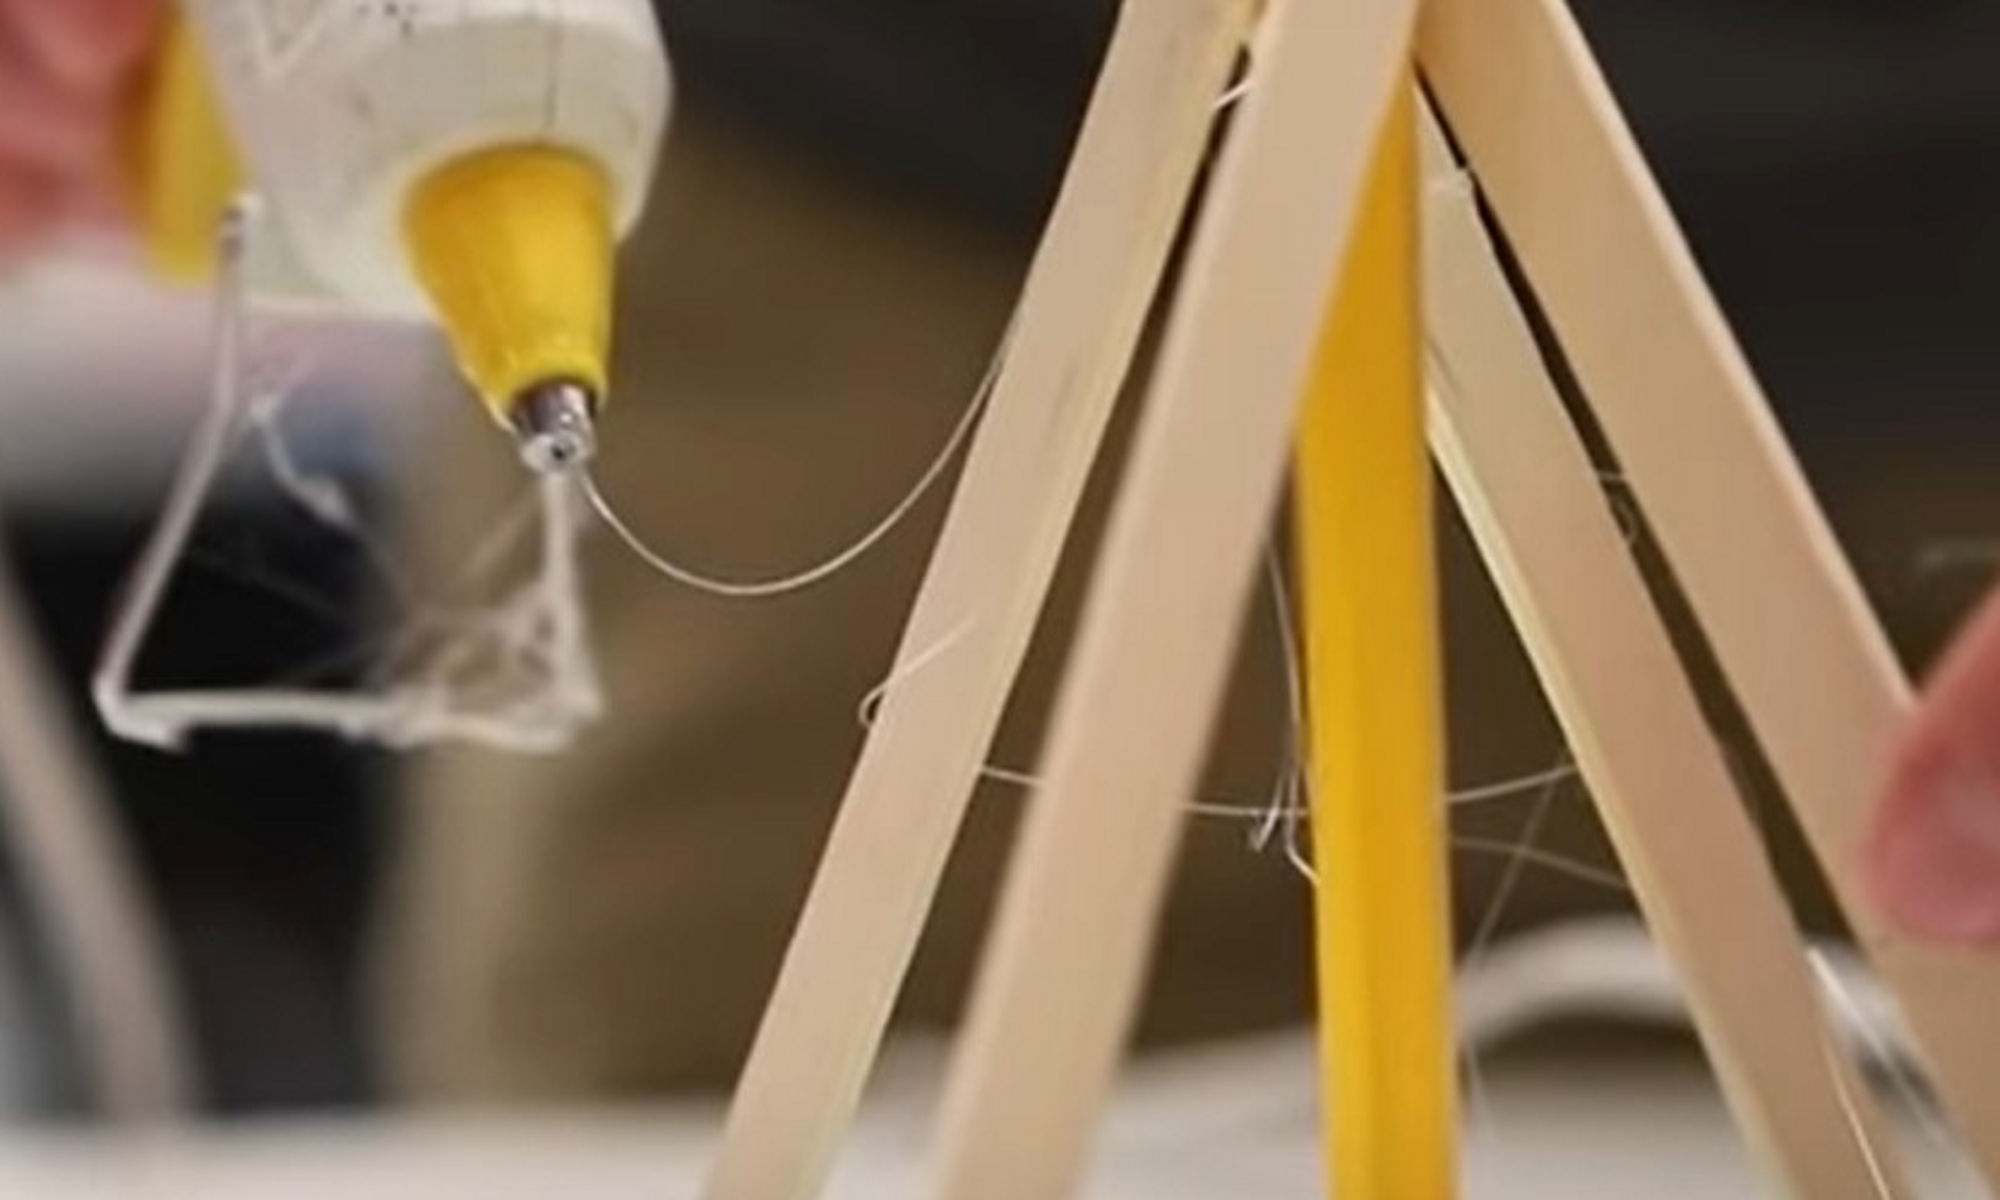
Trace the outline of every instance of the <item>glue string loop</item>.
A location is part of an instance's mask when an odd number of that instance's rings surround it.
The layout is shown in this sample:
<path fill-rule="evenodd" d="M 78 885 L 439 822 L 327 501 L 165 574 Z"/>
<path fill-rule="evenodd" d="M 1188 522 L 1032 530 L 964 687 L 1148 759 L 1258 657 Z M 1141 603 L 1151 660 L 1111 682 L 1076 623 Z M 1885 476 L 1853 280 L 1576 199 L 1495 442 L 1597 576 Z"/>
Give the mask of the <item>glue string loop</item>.
<path fill-rule="evenodd" d="M 800 592 L 828 579 L 855 563 L 897 530 L 939 482 L 975 430 L 999 379 L 1014 328 L 1011 319 L 971 398 L 945 442 L 907 493 L 872 527 L 849 546 L 816 565 L 789 575 L 758 581 L 728 580 L 685 565 L 654 549 L 621 518 L 605 496 L 597 480 L 586 470 L 578 473 L 585 495 L 600 519 L 631 552 L 655 572 L 683 586 L 724 599 L 751 600 L 776 598 Z"/>
<path fill-rule="evenodd" d="M 1285 663 L 1289 708 L 1284 754 L 1270 800 L 1254 805 L 1226 795 L 1209 794 L 1190 804 L 1187 811 L 1196 817 L 1254 822 L 1249 844 L 1261 852 L 1282 829 L 1287 862 L 1308 881 L 1317 881 L 1312 865 L 1303 849 L 1302 829 L 1309 807 L 1305 799 L 1303 737 L 1304 702 L 1297 644 L 1280 563 L 1274 550 L 1266 555 L 1266 574 Z M 1454 848 L 1470 853 L 1508 857 L 1513 871 L 1531 865 L 1621 893 L 1630 891 L 1617 873 L 1540 849 L 1528 843 L 1455 836 Z M 893 691 L 961 644 L 977 623 L 970 616 L 939 639 L 897 663 L 859 702 L 856 715 L 861 728 L 872 729 L 884 703 Z M 1577 767 L 1566 759 L 1558 767 L 1515 778 L 1451 791 L 1444 798 L 1449 805 L 1488 803 L 1539 790 L 1550 801 L 1556 788 L 1578 776 Z M 987 762 L 978 769 L 982 779 L 1030 790 L 1041 786 L 1042 778 L 1034 773 Z"/>

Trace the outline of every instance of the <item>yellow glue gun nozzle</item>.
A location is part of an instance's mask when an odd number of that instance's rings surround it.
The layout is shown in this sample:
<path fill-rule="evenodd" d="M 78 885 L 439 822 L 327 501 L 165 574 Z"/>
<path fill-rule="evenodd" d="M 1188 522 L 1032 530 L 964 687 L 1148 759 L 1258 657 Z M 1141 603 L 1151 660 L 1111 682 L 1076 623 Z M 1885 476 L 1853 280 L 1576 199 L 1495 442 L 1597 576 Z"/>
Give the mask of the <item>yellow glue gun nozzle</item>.
<path fill-rule="evenodd" d="M 606 394 L 614 247 L 610 190 L 605 174 L 591 159 L 556 147 L 528 144 L 475 151 L 431 169 L 415 182 L 401 212 L 403 248 L 465 375 L 495 419 L 515 433 L 530 465 L 545 471 L 570 466 L 590 456 L 594 417 Z M 191 22 L 171 18 L 123 141 L 123 166 L 135 223 L 152 269 L 168 281 L 197 284 L 214 278 L 216 230 L 246 179 Z"/>
<path fill-rule="evenodd" d="M 587 158 L 551 147 L 521 146 L 478 151 L 434 169 L 415 184 L 404 212 L 404 238 L 415 275 L 426 290 L 464 372 L 494 417 L 522 438 L 524 456 L 539 470 L 560 469 L 589 456 L 591 420 L 606 391 L 614 247 L 609 190 L 603 172 Z"/>

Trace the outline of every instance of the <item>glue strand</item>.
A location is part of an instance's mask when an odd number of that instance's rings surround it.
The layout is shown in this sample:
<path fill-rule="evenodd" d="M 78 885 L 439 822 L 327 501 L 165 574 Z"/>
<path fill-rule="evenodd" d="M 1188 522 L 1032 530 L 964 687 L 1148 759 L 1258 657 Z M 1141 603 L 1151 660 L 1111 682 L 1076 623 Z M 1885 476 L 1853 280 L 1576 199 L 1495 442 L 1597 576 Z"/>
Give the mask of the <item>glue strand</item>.
<path fill-rule="evenodd" d="M 1565 876 L 1573 880 L 1623 895 L 1632 895 L 1630 883 L 1615 870 L 1542 848 L 1523 845 L 1517 841 L 1489 838 L 1471 835 L 1454 835 L 1451 840 L 1453 848 L 1464 853 L 1507 858 L 1510 864 L 1519 863 L 1522 867 L 1533 866 Z M 1478 965 L 1467 955 L 1467 967 Z"/>
<path fill-rule="evenodd" d="M 1212 792 L 1190 804 L 1187 811 L 1196 817 L 1254 822 L 1250 844 L 1264 850 L 1277 830 L 1284 830 L 1287 860 L 1309 881 L 1316 877 L 1302 846 L 1301 825 L 1309 815 L 1303 785 L 1305 776 L 1303 746 L 1304 697 L 1296 635 L 1280 562 L 1274 550 L 1266 555 L 1265 572 L 1282 653 L 1287 684 L 1287 736 L 1280 770 L 1269 800 L 1260 805 Z M 866 692 L 857 706 L 856 718 L 863 730 L 872 729 L 883 704 L 895 689 L 961 644 L 977 622 L 969 616 L 931 644 L 897 662 L 880 682 Z M 1499 801 L 1540 789 L 1546 797 L 1579 773 L 1565 754 L 1563 763 L 1552 769 L 1447 792 L 1445 802 L 1452 806 Z M 1519 852 L 1524 862 L 1559 870 L 1600 885 L 1622 888 L 1624 883 L 1614 874 L 1527 846 L 1507 844 L 1505 849 Z M 1026 789 L 1039 787 L 1042 779 L 1031 772 L 987 762 L 978 770 L 982 779 Z M 1489 852 L 1492 847 L 1478 838 L 1460 838 L 1453 843 L 1469 852 Z"/>
<path fill-rule="evenodd" d="M 1808 948 L 1808 961 L 1824 995 L 1832 1002 L 1838 1022 L 1847 1029 L 1887 1078 L 1891 1088 L 1926 1137 L 1939 1147 L 1951 1147 L 1952 1137 L 1937 1118 L 1934 1105 L 1928 1103 L 1916 1072 L 1910 1067 L 1908 1058 L 1883 1031 L 1883 1017 L 1865 1011 L 1848 977 L 1859 968 L 1841 969 L 1824 946 L 1814 945 Z"/>
<path fill-rule="evenodd" d="M 1295 782 L 1300 774 L 1298 762 L 1287 762 L 1274 789 L 1287 802 L 1275 812 L 1270 801 L 1258 804 L 1225 794 L 1209 793 L 1189 805 L 1187 812 L 1196 817 L 1253 822 L 1261 829 L 1274 827 L 1283 821 L 1300 821 L 1309 814 Z M 883 681 L 868 691 L 857 707 L 857 720 L 862 729 L 872 729 L 883 702 L 893 690 L 957 646 L 975 625 L 969 617 L 940 639 L 895 666 Z M 1563 783 L 1577 776 L 1574 765 L 1454 790 L 1444 797 L 1449 805 L 1495 802 Z M 1530 863 L 1568 872 L 1582 880 L 1622 890 L 1625 884 L 1615 874 L 1531 847 L 1524 855 Z M 978 775 L 991 781 L 1025 789 L 1039 788 L 1042 779 L 1034 773 L 989 762 L 981 767 Z M 1511 843 L 1495 843 L 1476 837 L 1455 838 L 1454 845 L 1469 852 L 1488 853 L 1499 847 L 1511 851 L 1517 848 Z"/>
<path fill-rule="evenodd" d="M 1523 847 L 1516 842 L 1468 835 L 1454 835 L 1450 841 L 1455 850 L 1471 854 L 1517 858 L 1523 865 L 1545 870 L 1609 891 L 1630 895 L 1630 884 L 1615 871 L 1559 853 L 1535 847 Z M 1189 805 L 1188 812 L 1196 817 L 1245 821 L 1263 821 L 1267 815 L 1267 808 L 1220 796 L 1212 796 Z M 980 776 L 995 782 L 1031 790 L 1041 785 L 1040 777 L 1032 773 L 990 764 L 981 768 Z M 1516 793 L 1548 785 L 1537 775 L 1511 785 L 1501 784 L 1495 787 L 1513 786 Z"/>
<path fill-rule="evenodd" d="M 282 429 L 280 416 L 285 400 L 309 373 L 309 363 L 302 361 L 290 366 L 284 379 L 272 388 L 256 395 L 248 408 L 249 422 L 256 432 L 266 467 L 273 482 L 286 497 L 323 524 L 350 535 L 359 534 L 355 506 L 342 485 L 330 475 L 315 474 L 303 466 L 291 449 Z"/>
<path fill-rule="evenodd" d="M 1504 860 L 1500 875 L 1459 964 L 1460 972 L 1475 971 L 1484 960 L 1498 936 L 1505 913 L 1528 866 L 1541 865 L 1550 854 L 1536 845 L 1558 797 L 1567 782 L 1567 776 L 1557 776 L 1542 785 L 1515 838 L 1506 841 L 1454 837 L 1454 846 L 1498 855 Z M 1460 1046 L 1459 1058 L 1479 1126 L 1492 1133 L 1492 1111 L 1487 1098 L 1484 1074 L 1476 1045 L 1468 1041 Z M 1574 877 L 1581 873 L 1566 862 L 1556 868 Z"/>
<path fill-rule="evenodd" d="M 381 578 L 391 601 L 403 610 L 412 607 L 415 589 L 398 567 L 389 548 L 361 524 L 358 505 L 336 475 L 309 470 L 294 451 L 283 430 L 283 413 L 292 396 L 313 375 L 318 355 L 315 347 L 296 329 L 280 325 L 269 331 L 259 331 L 241 360 L 245 424 L 254 432 L 268 478 L 285 498 L 318 523 L 351 541 Z"/>
<path fill-rule="evenodd" d="M 1495 784 L 1454 790 L 1448 797 L 1449 803 L 1455 807 L 1513 798 L 1524 792 L 1540 787 L 1562 783 L 1579 777 L 1579 770 L 1571 761 L 1548 770 L 1501 781 Z"/>
<path fill-rule="evenodd" d="M 1302 829 L 1308 806 L 1305 793 L 1308 769 L 1305 728 L 1305 704 L 1299 643 L 1282 566 L 1275 547 L 1266 546 L 1265 567 L 1285 679 L 1287 710 L 1284 763 L 1268 814 L 1251 844 L 1261 851 L 1268 843 L 1274 827 L 1283 829 L 1285 858 L 1308 883 L 1317 884 L 1317 874 L 1303 848 Z"/>
<path fill-rule="evenodd" d="M 223 554 L 200 545 L 194 545 L 182 553 L 181 561 L 188 566 L 208 573 L 218 581 L 271 600 L 335 632 L 351 625 L 351 614 L 285 575 L 264 568 L 256 559 Z"/>
<path fill-rule="evenodd" d="M 138 654 L 173 576 L 175 564 L 197 522 L 207 492 L 220 469 L 244 415 L 245 399 L 240 379 L 245 320 L 244 250 L 254 216 L 255 202 L 245 196 L 232 204 L 217 233 L 217 271 L 209 405 L 197 424 L 182 465 L 173 480 L 152 533 L 143 546 L 109 630 L 92 679 L 93 697 L 107 726 L 125 739 L 171 746 L 185 731 L 177 724 L 136 713 L 129 685 Z"/>
<path fill-rule="evenodd" d="M 726 580 L 676 562 L 649 546 L 616 512 L 589 471 L 580 472 L 581 484 L 592 509 L 634 555 L 657 573 L 685 587 L 726 599 L 770 599 L 797 593 L 818 584 L 848 568 L 897 530 L 943 477 L 975 429 L 999 378 L 1012 330 L 1011 322 L 973 395 L 942 447 L 903 498 L 879 521 L 851 545 L 814 566 L 792 574 L 762 581 Z"/>
<path fill-rule="evenodd" d="M 1547 788 L 1550 784 L 1574 777 L 1571 773 L 1536 772 L 1532 774 L 1450 791 L 1445 796 L 1445 803 L 1455 806 L 1465 803 L 1465 797 L 1472 796 L 1485 803 L 1513 798 Z M 1255 804 L 1221 794 L 1212 794 L 1191 806 L 1192 814 L 1204 817 L 1261 822 L 1269 819 L 1270 811 L 1268 804 Z M 1006 780 L 1032 786 L 1038 781 L 1011 771 L 1017 778 Z M 1308 806 L 1300 805 L 1292 815 L 1309 816 Z M 1512 842 L 1493 843 L 1511 846 Z"/>
<path fill-rule="evenodd" d="M 1218 114 L 1228 112 L 1244 100 L 1254 89 L 1258 72 L 1256 59 L 1259 42 L 1254 30 L 1246 37 L 1241 48 L 1238 65 L 1233 82 L 1215 101 L 1213 111 Z"/>
<path fill-rule="evenodd" d="M 919 672 L 937 658 L 955 646 L 973 627 L 975 620 L 968 618 L 956 626 L 947 634 L 907 661 L 899 664 L 878 684 L 864 695 L 857 709 L 857 719 L 863 729 L 872 729 L 880 709 L 890 692 L 899 684 Z"/>
<path fill-rule="evenodd" d="M 1465 962 L 1475 963 L 1482 958 L 1498 935 L 1506 912 L 1513 898 L 1525 866 L 1539 850 L 1539 842 L 1566 780 L 1555 778 L 1541 789 L 1523 819 L 1517 836 L 1508 846 L 1502 873 L 1487 903 L 1465 954 Z"/>

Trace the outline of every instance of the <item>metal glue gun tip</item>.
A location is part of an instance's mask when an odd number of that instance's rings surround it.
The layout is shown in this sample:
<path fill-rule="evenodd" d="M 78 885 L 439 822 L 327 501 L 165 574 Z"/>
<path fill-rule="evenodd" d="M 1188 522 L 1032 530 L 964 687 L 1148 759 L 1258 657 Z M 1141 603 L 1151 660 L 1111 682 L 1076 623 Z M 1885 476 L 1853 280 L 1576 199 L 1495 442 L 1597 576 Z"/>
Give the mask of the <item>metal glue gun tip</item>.
<path fill-rule="evenodd" d="M 511 421 L 518 439 L 521 458 L 531 470 L 541 474 L 557 474 L 582 468 L 593 458 L 597 447 L 595 424 L 597 398 L 588 387 L 566 380 L 537 385 L 520 394 L 511 408 Z"/>

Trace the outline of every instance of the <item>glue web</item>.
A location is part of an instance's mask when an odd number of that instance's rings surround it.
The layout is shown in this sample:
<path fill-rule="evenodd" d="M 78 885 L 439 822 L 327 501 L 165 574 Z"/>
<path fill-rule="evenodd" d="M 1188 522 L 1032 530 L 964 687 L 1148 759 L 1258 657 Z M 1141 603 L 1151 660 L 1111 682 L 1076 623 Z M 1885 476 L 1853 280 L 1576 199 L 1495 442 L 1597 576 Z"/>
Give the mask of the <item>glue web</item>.
<path fill-rule="evenodd" d="M 234 204 L 219 235 L 210 402 L 113 621 L 93 682 L 93 697 L 108 727 L 130 740 L 172 748 L 203 729 L 312 729 L 400 748 L 458 740 L 522 753 L 562 750 L 602 710 L 578 576 L 577 544 L 584 512 L 574 479 L 554 475 L 539 480 L 530 511 L 541 517 L 532 576 L 501 588 L 498 600 L 466 606 L 421 603 L 384 544 L 363 527 L 356 504 L 336 479 L 309 471 L 291 452 L 280 425 L 285 403 L 310 374 L 311 352 L 298 330 L 278 322 L 253 328 L 245 296 L 244 265 L 260 219 L 254 200 Z M 134 669 L 210 495 L 237 445 L 248 437 L 260 451 L 266 475 L 291 505 L 358 547 L 398 604 L 400 622 L 361 687 L 349 691 L 282 685 L 150 692 L 133 688 Z M 475 556 L 467 574 L 480 575 L 525 532 L 528 522 L 511 516 Z"/>

